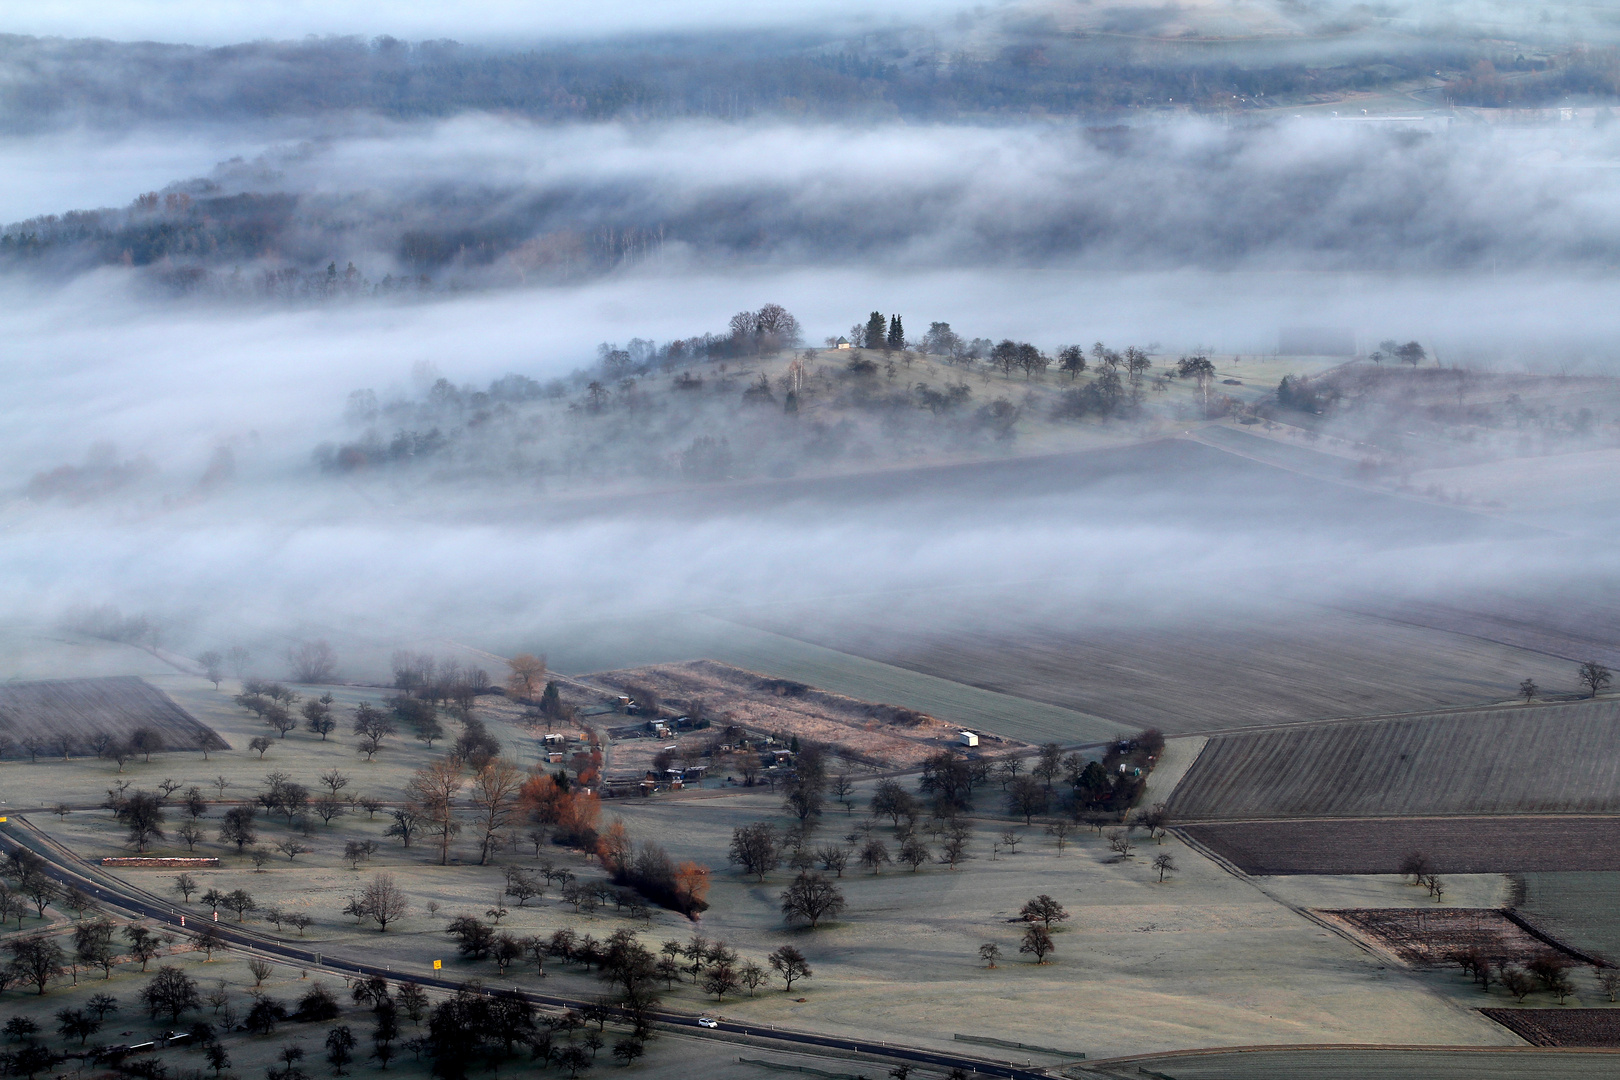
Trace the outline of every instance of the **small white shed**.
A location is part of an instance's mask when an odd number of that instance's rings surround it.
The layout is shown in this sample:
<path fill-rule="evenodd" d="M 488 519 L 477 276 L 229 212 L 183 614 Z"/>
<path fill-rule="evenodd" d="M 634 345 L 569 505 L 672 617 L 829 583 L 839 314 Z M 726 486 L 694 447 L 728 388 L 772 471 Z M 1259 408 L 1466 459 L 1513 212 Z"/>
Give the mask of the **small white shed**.
<path fill-rule="evenodd" d="M 979 744 L 979 736 L 973 731 L 964 730 L 959 733 L 959 740 L 961 745 L 968 747 L 977 747 Z"/>

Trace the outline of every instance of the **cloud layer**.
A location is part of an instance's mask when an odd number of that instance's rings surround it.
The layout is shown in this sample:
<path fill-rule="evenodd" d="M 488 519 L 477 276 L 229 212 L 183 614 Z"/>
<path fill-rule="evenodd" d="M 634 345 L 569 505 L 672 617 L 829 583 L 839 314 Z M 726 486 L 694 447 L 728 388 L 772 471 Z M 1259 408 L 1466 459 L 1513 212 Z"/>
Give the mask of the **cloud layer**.
<path fill-rule="evenodd" d="M 226 164 L 205 181 L 181 185 L 195 200 L 183 209 L 132 209 L 102 216 L 88 241 L 80 227 L 30 223 L 10 232 L 62 238 L 59 253 L 72 262 L 165 260 L 228 267 L 259 258 L 311 268 L 353 259 L 369 274 L 427 273 L 513 283 L 553 272 L 558 249 L 608 252 L 607 266 L 631 249 L 710 263 L 847 264 L 920 267 L 1021 266 L 1127 269 L 1439 271 L 1610 270 L 1620 241 L 1620 125 L 1571 124 L 1563 129 L 1364 124 L 1356 120 L 1287 120 L 1237 128 L 1191 119 L 1098 131 L 1056 125 L 1019 127 L 663 124 L 538 125 L 473 114 L 441 123 L 390 124 L 359 120 L 249 161 Z M 268 224 L 236 222 L 242 192 L 297 197 Z"/>

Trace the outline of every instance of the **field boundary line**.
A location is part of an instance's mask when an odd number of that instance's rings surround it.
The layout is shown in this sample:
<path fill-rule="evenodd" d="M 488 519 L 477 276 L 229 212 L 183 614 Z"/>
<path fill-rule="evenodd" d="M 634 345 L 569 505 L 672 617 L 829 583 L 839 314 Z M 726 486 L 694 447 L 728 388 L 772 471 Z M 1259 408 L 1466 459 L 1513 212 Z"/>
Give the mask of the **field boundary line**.
<path fill-rule="evenodd" d="M 1191 442 L 1267 467 L 1320 482 L 1428 507 L 1451 509 L 1479 519 L 1517 527 L 1531 533 L 1540 533 L 1550 538 L 1569 539 L 1579 535 L 1572 532 L 1527 524 L 1501 513 L 1495 513 L 1465 505 L 1442 503 L 1402 491 L 1385 488 L 1349 477 L 1339 477 L 1311 472 L 1305 468 L 1266 458 L 1238 447 L 1225 445 L 1203 433 L 1205 429 L 1215 427 L 1246 437 L 1266 442 L 1274 441 L 1214 421 L 1172 437 Z M 1324 457 L 1347 462 L 1351 460 L 1308 448 L 1297 448 Z"/>
<path fill-rule="evenodd" d="M 1615 967 L 1612 962 L 1574 947 L 1535 926 L 1513 907 L 1501 908 L 1503 916 L 1531 936 L 1552 948 L 1565 953 L 1589 965 L 1600 968 Z"/>
<path fill-rule="evenodd" d="M 1544 1047 L 1531 1045 L 1517 1046 L 1483 1046 L 1440 1044 L 1308 1043 L 1304 1044 L 1259 1044 L 1208 1047 L 1119 1056 L 1091 1061 L 1087 1067 L 1095 1067 L 1132 1062 L 1220 1055 L 1336 1050 L 1410 1052 L 1440 1052 L 1460 1054 L 1531 1054 L 1544 1053 L 1620 1055 L 1620 1047 Z"/>
<path fill-rule="evenodd" d="M 1191 849 L 1209 859 L 1235 878 L 1248 884 L 1268 898 L 1315 925 L 1330 932 L 1348 942 L 1361 951 L 1391 966 L 1403 969 L 1409 967 L 1396 956 L 1356 935 L 1347 929 L 1310 910 L 1283 899 L 1226 858 L 1189 836 L 1177 826 L 1166 830 L 1175 835 Z"/>
<path fill-rule="evenodd" d="M 832 1072 L 807 1066 L 761 1059 L 747 1058 L 739 1056 L 736 1062 L 782 1071 L 806 1074 L 836 1080 L 860 1080 L 858 1074 L 837 1072 Z"/>
<path fill-rule="evenodd" d="M 1293 816 L 1210 818 L 1187 818 L 1176 821 L 1176 827 L 1264 824 L 1307 824 L 1355 821 L 1377 822 L 1474 821 L 1501 822 L 1505 821 L 1590 820 L 1596 823 L 1610 823 L 1620 819 L 1620 810 L 1604 813 L 1581 810 L 1577 811 L 1552 811 L 1494 814 L 1474 812 L 1381 815 L 1364 813 L 1335 815 L 1314 814 Z"/>
<path fill-rule="evenodd" d="M 953 1041 L 963 1042 L 1001 1048 L 1041 1053 L 1074 1061 L 1086 1060 L 1086 1053 L 1012 1041 L 984 1036 L 959 1034 L 953 1034 Z"/>
<path fill-rule="evenodd" d="M 1435 707 L 1421 710 L 1355 715 L 1341 715 L 1282 721 L 1258 725 L 1190 730 L 1166 735 L 1167 739 L 1201 736 L 1212 738 L 1340 724 L 1372 724 L 1405 719 L 1420 719 L 1476 712 L 1556 710 L 1606 701 L 1613 703 L 1616 697 L 1610 693 L 1596 698 L 1584 697 L 1562 701 L 1540 701 L 1530 704 L 1514 701 L 1504 701 Z M 1342 609 L 1352 614 L 1365 615 L 1350 609 Z M 1329 610 L 1339 610 L 1323 604 Z"/>
<path fill-rule="evenodd" d="M 1486 642 L 1517 651 L 1575 663 L 1583 662 L 1574 657 L 1535 648 L 1519 643 L 1503 641 L 1481 634 L 1399 618 L 1393 616 L 1333 605 L 1323 605 L 1332 609 L 1399 625 Z M 1498 704 L 1511 706 L 1513 702 L 1504 702 Z M 1575 700 L 1593 700 L 1588 698 L 1578 698 Z"/>

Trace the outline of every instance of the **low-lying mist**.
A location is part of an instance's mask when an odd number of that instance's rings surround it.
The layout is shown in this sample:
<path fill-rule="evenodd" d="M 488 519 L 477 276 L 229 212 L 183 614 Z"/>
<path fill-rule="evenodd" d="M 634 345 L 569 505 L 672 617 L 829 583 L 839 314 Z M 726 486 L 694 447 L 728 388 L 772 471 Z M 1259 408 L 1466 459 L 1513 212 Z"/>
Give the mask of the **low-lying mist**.
<path fill-rule="evenodd" d="M 124 270 L 105 270 L 62 286 L 8 284 L 3 308 L 6 525 L 1 608 L 12 621 L 52 620 L 73 607 L 110 603 L 168 626 L 168 646 L 185 651 L 235 634 L 454 637 L 486 643 L 567 639 L 570 627 L 604 617 L 676 625 L 688 615 L 783 604 L 858 621 L 863 610 L 915 610 L 919 626 L 967 625 L 1013 602 L 1033 618 L 1147 620 L 1305 599 L 1328 601 L 1380 592 L 1454 596 L 1505 583 L 1609 571 L 1608 557 L 1530 528 L 1499 526 L 1472 514 L 1338 489 L 1200 448 L 1169 455 L 1027 459 L 1028 446 L 987 442 L 974 451 L 993 472 L 878 472 L 876 479 L 690 484 L 676 478 L 647 487 L 573 488 L 524 470 L 437 468 L 334 475 L 317 467 L 318 444 L 355 431 L 342 418 L 352 390 L 371 388 L 381 401 L 422 399 L 434 378 L 476 387 L 508 373 L 567 383 L 603 342 L 673 338 L 724 325 L 733 310 L 775 299 L 794 311 L 811 339 L 842 332 L 873 307 L 901 311 L 918 330 L 941 318 L 967 334 L 1031 338 L 1050 348 L 1065 341 L 1220 342 L 1230 349 L 1264 351 L 1276 325 L 1308 315 L 1443 343 L 1454 358 L 1466 344 L 1530 355 L 1574 310 L 1594 315 L 1585 332 L 1613 333 L 1603 281 L 1183 273 L 1116 278 L 1094 273 L 800 271 L 666 276 L 647 269 L 588 284 L 406 300 L 300 306 L 235 306 L 155 300 Z M 66 466 L 106 480 L 57 499 L 30 495 L 30 481 Z M 1019 395 L 1017 379 L 974 381 L 977 394 Z"/>
<path fill-rule="evenodd" d="M 175 290 L 241 297 L 458 288 L 574 280 L 642 262 L 772 266 L 1021 267 L 1114 270 L 1180 269 L 1427 271 L 1608 270 L 1619 243 L 1620 126 L 1584 121 L 1552 128 L 1363 123 L 1358 119 L 1281 120 L 1243 128 L 1187 119 L 1119 128 L 708 124 L 544 126 L 475 114 L 432 124 L 354 121 L 322 139 L 299 142 L 145 196 L 132 189 L 122 209 L 32 219 L 5 227 L 0 262 L 35 272 L 75 272 L 98 265 L 136 265 Z M 352 263 L 356 271 L 329 287 L 324 273 Z"/>
<path fill-rule="evenodd" d="M 816 347 L 876 313 L 902 316 L 912 340 L 945 321 L 963 338 L 1150 350 L 1162 381 L 1179 353 L 1272 354 L 1282 327 L 1342 327 L 1363 343 L 1418 340 L 1448 368 L 1601 374 L 1614 370 L 1619 131 L 1592 118 L 1547 129 L 1286 119 L 1251 125 L 1185 119 L 1119 127 L 776 123 L 542 124 L 480 114 L 420 123 L 345 115 L 195 179 L 141 189 L 164 162 L 187 166 L 212 135 L 173 145 L 137 128 L 112 152 L 63 138 L 37 158 L 64 175 L 66 160 L 151 162 L 126 191 L 91 186 L 120 210 L 33 220 L 8 228 L 0 283 L 1 616 L 48 624 L 70 609 L 111 603 L 165 627 L 167 647 L 188 652 L 236 635 L 461 638 L 492 648 L 555 640 L 596 619 L 677 625 L 690 616 L 780 608 L 847 623 L 905 611 L 920 629 L 1006 623 L 1009 606 L 1036 623 L 1197 622 L 1202 613 L 1402 595 L 1446 600 L 1614 573 L 1613 556 L 1537 523 L 1314 479 L 1187 441 L 1163 442 L 1197 426 L 1170 407 L 1079 418 L 1019 437 L 1008 417 L 1040 406 L 1011 371 L 875 358 L 869 377 L 889 405 L 859 418 L 785 409 L 783 371 L 753 357 L 693 367 L 705 389 L 677 405 L 679 368 L 638 371 L 599 389 L 617 403 L 658 394 L 658 407 L 595 417 L 589 395 L 599 348 L 724 333 L 734 314 L 782 304 Z M 396 419 L 464 442 L 422 467 L 330 468 L 340 448 L 395 438 Z M 434 412 L 434 398 L 471 401 L 510 374 L 552 405 L 505 411 L 475 454 L 479 408 Z M 729 443 L 737 469 L 681 467 L 701 436 L 734 437 L 740 425 L 767 431 L 771 444 Z M 836 355 L 804 361 L 828 390 L 858 385 Z M 929 404 L 954 384 L 966 387 L 958 413 Z M 37 207 L 40 187 L 17 183 L 9 200 Z M 818 423 L 840 455 L 815 461 Z M 1582 438 L 1603 438 L 1614 418 L 1597 416 Z M 768 409 L 743 396 L 763 374 Z"/>

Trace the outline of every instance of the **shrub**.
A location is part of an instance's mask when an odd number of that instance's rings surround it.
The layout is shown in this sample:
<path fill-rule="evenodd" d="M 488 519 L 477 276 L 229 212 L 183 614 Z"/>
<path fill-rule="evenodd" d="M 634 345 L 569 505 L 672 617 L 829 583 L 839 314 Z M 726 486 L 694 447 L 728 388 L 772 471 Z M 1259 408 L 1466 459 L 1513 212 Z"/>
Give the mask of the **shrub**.
<path fill-rule="evenodd" d="M 303 996 L 299 1001 L 294 1015 L 297 1020 L 303 1022 L 322 1022 L 337 1018 L 341 1011 L 335 997 L 322 985 L 316 982 Z"/>

